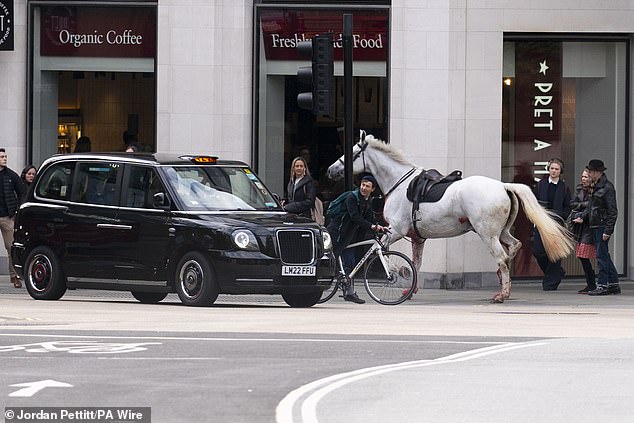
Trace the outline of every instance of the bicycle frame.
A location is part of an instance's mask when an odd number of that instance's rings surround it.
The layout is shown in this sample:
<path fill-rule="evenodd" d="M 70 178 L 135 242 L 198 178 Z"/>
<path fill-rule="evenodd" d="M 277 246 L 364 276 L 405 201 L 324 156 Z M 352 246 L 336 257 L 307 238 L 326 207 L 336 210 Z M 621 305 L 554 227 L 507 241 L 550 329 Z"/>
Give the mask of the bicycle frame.
<path fill-rule="evenodd" d="M 383 243 L 376 236 L 374 239 L 357 242 L 348 245 L 345 249 L 353 248 L 366 245 L 371 245 L 371 247 L 357 263 L 353 269 L 349 274 L 346 274 L 342 261 L 341 256 L 338 256 L 339 272 L 352 280 L 356 274 L 362 267 L 368 259 L 371 256 L 376 253 L 380 258 L 383 267 L 387 275 L 389 275 L 389 270 L 382 253 L 385 247 Z"/>

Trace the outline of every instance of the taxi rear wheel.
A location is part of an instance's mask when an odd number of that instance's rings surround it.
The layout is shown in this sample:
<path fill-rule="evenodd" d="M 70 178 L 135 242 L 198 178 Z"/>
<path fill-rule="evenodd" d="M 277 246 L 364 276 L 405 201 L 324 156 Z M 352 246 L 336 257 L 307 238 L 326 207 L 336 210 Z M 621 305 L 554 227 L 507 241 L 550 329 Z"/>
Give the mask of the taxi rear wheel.
<path fill-rule="evenodd" d="M 182 303 L 189 306 L 207 306 L 213 304 L 218 297 L 219 291 L 211 265 L 205 256 L 198 252 L 189 252 L 182 257 L 177 266 L 174 279 L 176 291 Z"/>
<path fill-rule="evenodd" d="M 289 306 L 294 307 L 300 308 L 311 307 L 318 303 L 321 297 L 322 293 L 320 290 L 315 292 L 299 293 L 283 293 L 282 296 L 284 300 Z"/>
<path fill-rule="evenodd" d="M 146 304 L 155 304 L 163 300 L 167 295 L 167 293 L 145 292 L 131 291 L 132 296 L 140 302 Z"/>
<path fill-rule="evenodd" d="M 26 260 L 24 268 L 24 276 L 26 288 L 31 297 L 38 300 L 58 300 L 66 293 L 66 282 L 62 270 L 60 262 L 53 250 L 48 247 L 41 246 L 36 248 L 31 251 Z"/>

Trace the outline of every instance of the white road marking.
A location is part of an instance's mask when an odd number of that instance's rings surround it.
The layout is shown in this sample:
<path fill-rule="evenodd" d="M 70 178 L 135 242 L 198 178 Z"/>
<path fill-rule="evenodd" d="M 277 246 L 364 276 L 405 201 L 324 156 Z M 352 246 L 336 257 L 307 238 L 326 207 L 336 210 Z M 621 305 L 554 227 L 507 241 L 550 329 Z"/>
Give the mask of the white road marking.
<path fill-rule="evenodd" d="M 193 337 L 171 336 L 136 336 L 84 335 L 41 334 L 25 333 L 0 333 L 0 336 L 13 337 L 42 337 L 76 339 L 118 339 L 167 340 L 190 341 L 204 341 L 251 342 L 255 341 L 284 342 L 347 343 L 377 343 L 432 344 L 453 344 L 476 345 L 507 345 L 509 342 L 497 341 L 462 341 L 440 340 L 406 340 L 374 339 L 370 338 L 366 339 L 352 339 L 342 338 L 338 339 L 328 338 L 306 338 L 300 337 L 278 338 L 241 338 L 219 337 Z"/>
<path fill-rule="evenodd" d="M 306 397 L 301 404 L 301 423 L 317 423 L 316 408 L 319 401 L 329 393 L 353 382 L 397 370 L 446 364 L 470 360 L 490 355 L 522 348 L 547 345 L 543 342 L 530 342 L 526 343 L 506 343 L 463 352 L 430 360 L 420 360 L 372 367 L 339 374 L 320 379 L 300 387 L 289 393 L 276 407 L 276 423 L 294 423 L 293 411 L 297 402 L 302 398 Z"/>
<path fill-rule="evenodd" d="M 21 383 L 9 385 L 15 387 L 24 387 L 9 394 L 9 397 L 31 397 L 41 390 L 50 387 L 73 387 L 73 385 L 66 383 L 49 379 L 45 380 L 30 382 Z"/>

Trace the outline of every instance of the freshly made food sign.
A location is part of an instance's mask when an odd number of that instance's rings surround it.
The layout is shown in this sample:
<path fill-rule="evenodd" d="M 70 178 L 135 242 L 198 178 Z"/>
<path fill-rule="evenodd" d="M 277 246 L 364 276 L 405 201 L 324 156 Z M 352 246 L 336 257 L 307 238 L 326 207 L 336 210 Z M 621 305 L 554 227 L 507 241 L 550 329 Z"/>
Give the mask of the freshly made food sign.
<path fill-rule="evenodd" d="M 320 34 L 334 33 L 334 40 L 333 44 L 335 60 L 343 60 L 343 44 L 342 40 L 343 22 L 343 12 L 335 11 L 304 10 L 300 11 L 284 10 L 267 10 L 261 12 L 260 17 L 265 54 L 268 60 L 307 60 L 297 52 L 297 43 L 301 41 L 307 41 Z M 355 61 L 385 61 L 387 56 L 387 13 L 382 11 L 364 11 L 353 14 L 352 41 Z"/>
<path fill-rule="evenodd" d="M 93 7 L 51 7 L 44 8 L 41 19 L 41 56 L 134 57 L 154 57 L 156 48 L 156 15 L 154 10 L 150 8 L 121 8 L 111 7 L 107 8 Z"/>
<path fill-rule="evenodd" d="M 14 38 L 13 5 L 13 0 L 0 0 L 0 50 L 11 51 L 14 49 Z"/>

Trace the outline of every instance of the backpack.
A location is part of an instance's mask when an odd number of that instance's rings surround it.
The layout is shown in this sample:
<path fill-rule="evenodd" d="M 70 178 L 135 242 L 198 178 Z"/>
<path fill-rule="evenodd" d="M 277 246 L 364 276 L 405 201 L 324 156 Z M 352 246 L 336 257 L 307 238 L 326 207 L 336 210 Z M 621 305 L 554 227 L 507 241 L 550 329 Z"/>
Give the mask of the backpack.
<path fill-rule="evenodd" d="M 329 203 L 328 208 L 326 214 L 326 219 L 327 223 L 334 221 L 339 222 L 346 211 L 345 200 L 351 195 L 355 195 L 358 199 L 358 194 L 357 194 L 360 190 L 356 189 L 352 191 L 347 191 L 341 194 L 335 199 Z"/>
<path fill-rule="evenodd" d="M 323 204 L 321 200 L 317 197 L 315 199 L 315 204 L 314 208 L 311 209 L 311 216 L 312 220 L 321 225 L 325 225 L 325 220 L 323 212 Z"/>

